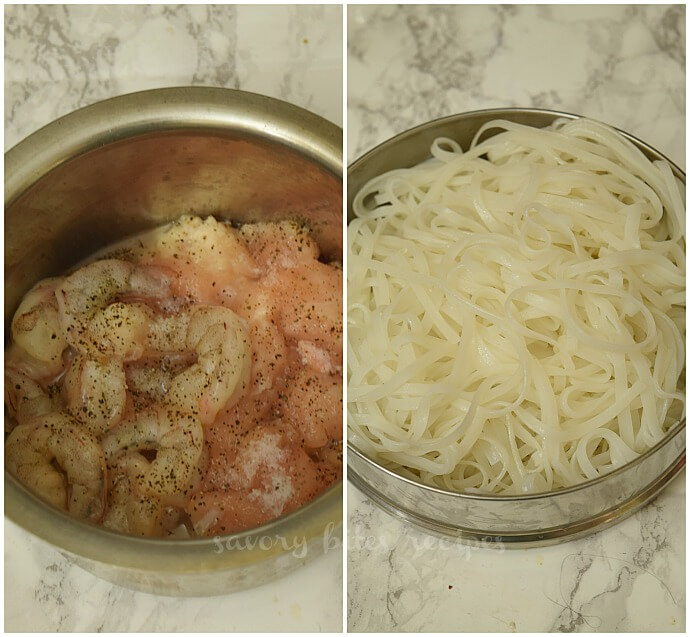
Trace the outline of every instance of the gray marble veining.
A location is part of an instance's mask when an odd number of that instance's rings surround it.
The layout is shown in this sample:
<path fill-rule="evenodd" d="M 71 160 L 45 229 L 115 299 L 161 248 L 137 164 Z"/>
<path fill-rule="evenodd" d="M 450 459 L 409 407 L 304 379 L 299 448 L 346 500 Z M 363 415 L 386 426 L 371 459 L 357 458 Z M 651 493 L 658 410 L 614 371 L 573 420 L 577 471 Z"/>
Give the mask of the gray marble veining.
<path fill-rule="evenodd" d="M 576 632 L 682 631 L 684 626 L 685 593 L 684 574 L 684 484 L 682 476 L 651 504 L 632 517 L 603 532 L 563 545 L 525 550 L 478 549 L 426 534 L 387 515 L 353 488 L 348 493 L 348 629 L 354 632 L 390 631 L 419 632 L 427 631 Z"/>
<path fill-rule="evenodd" d="M 338 6 L 281 6 L 261 7 L 225 5 L 14 5 L 5 7 L 5 148 L 10 148 L 28 134 L 56 118 L 75 109 L 112 96 L 145 89 L 185 85 L 209 85 L 257 92 L 298 104 L 342 126 L 342 8 Z"/>
<path fill-rule="evenodd" d="M 280 580 L 251 590 L 216 597 L 183 599 L 146 594 L 115 586 L 84 571 L 51 547 L 23 531 L 10 522 L 5 522 L 5 573 L 7 585 L 5 591 L 5 629 L 9 631 L 62 632 L 205 632 L 209 631 L 230 632 L 275 631 L 308 632 L 339 631 L 342 624 L 342 553 L 338 550 L 333 550 Z"/>
<path fill-rule="evenodd" d="M 635 134 L 684 165 L 685 154 L 685 6 L 635 6 L 585 5 L 563 6 L 472 5 L 448 6 L 354 6 L 348 8 L 348 149 L 351 160 L 383 140 L 410 127 L 441 116 L 484 108 L 514 106 L 560 109 L 596 118 Z"/>

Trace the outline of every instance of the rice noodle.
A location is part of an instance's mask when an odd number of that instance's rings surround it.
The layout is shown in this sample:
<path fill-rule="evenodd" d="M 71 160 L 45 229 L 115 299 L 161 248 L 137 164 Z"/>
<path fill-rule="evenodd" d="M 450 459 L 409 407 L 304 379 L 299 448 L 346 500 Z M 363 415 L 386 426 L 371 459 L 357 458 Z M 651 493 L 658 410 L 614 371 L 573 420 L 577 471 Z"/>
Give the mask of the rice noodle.
<path fill-rule="evenodd" d="M 611 128 L 591 120 L 562 120 L 541 130 L 498 119 L 482 127 L 465 153 L 453 139 L 439 138 L 432 143 L 430 160 L 409 169 L 394 170 L 370 181 L 353 199 L 355 218 L 348 228 L 348 418 L 350 439 L 360 450 L 403 475 L 446 489 L 515 494 L 555 490 L 600 476 L 632 460 L 661 440 L 685 414 L 684 328 L 685 322 L 685 194 L 666 161 L 650 161 L 633 144 Z M 481 142 L 486 131 L 502 131 Z"/>

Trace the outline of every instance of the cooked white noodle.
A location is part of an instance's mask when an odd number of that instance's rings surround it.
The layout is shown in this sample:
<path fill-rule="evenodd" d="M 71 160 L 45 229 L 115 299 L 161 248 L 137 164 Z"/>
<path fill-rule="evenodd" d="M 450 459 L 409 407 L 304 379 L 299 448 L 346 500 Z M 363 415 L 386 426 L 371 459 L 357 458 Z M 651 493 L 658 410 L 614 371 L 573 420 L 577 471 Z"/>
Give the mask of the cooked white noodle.
<path fill-rule="evenodd" d="M 348 418 L 351 440 L 360 449 L 383 464 L 422 482 L 456 491 L 471 490 L 508 494 L 554 490 L 600 476 L 626 463 L 656 444 L 684 415 L 685 197 L 667 162 L 650 162 L 634 145 L 606 125 L 582 119 L 558 121 L 543 130 L 498 120 L 483 126 L 465 153 L 454 140 L 439 138 L 431 145 L 431 159 L 413 168 L 392 171 L 370 181 L 355 197 L 348 233 Z M 503 131 L 479 143 L 485 131 Z"/>

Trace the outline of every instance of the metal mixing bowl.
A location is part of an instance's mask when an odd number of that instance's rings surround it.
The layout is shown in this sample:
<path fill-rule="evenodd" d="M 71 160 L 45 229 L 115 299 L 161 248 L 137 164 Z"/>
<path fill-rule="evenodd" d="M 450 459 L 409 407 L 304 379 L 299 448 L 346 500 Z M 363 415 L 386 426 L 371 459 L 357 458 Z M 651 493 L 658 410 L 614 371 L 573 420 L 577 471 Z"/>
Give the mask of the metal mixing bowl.
<path fill-rule="evenodd" d="M 310 223 L 325 259 L 342 259 L 342 129 L 309 112 L 278 100 L 239 91 L 195 87 L 147 91 L 110 99 L 66 115 L 25 139 L 5 155 L 5 325 L 7 329 L 22 296 L 41 278 L 61 273 L 99 249 L 127 236 L 160 225 L 184 214 L 212 215 L 234 221 L 302 219 Z M 259 528 L 217 539 L 167 540 L 130 537 L 86 524 L 44 503 L 6 473 L 5 478 L 5 513 L 13 522 L 48 542 L 85 569 L 118 584 L 150 592 L 173 595 L 214 595 L 258 585 L 276 578 L 335 546 L 342 527 L 342 481 L 302 508 Z"/>
<path fill-rule="evenodd" d="M 390 513 L 435 533 L 456 537 L 460 540 L 485 546 L 524 547 L 550 544 L 583 536 L 602 529 L 630 515 L 659 493 L 684 467 L 686 428 L 684 419 L 661 442 L 633 461 L 605 476 L 562 490 L 531 495 L 509 496 L 458 493 L 431 487 L 401 476 L 372 460 L 352 444 L 348 444 L 348 479 L 378 505 Z M 351 164 L 348 170 L 348 220 L 353 219 L 352 202 L 357 192 L 372 178 L 392 169 L 411 167 L 430 157 L 429 149 L 433 140 L 440 136 L 453 138 L 466 149 L 480 126 L 494 119 L 503 119 L 536 127 L 545 127 L 559 117 L 576 118 L 576 115 L 545 110 L 509 108 L 471 112 L 435 120 L 402 133 L 376 147 Z M 628 134 L 623 133 L 651 159 L 664 159 L 670 164 L 677 178 L 685 184 L 685 174 L 672 162 L 651 147 Z"/>

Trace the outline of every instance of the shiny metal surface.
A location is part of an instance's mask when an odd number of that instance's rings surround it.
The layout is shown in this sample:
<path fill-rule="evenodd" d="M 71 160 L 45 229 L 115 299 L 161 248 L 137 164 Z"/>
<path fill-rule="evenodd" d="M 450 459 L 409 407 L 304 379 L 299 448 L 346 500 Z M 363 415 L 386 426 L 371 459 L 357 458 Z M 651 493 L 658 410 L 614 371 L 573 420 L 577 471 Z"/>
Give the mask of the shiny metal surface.
<path fill-rule="evenodd" d="M 577 538 L 602 529 L 630 515 L 651 499 L 685 467 L 686 424 L 684 420 L 671 430 L 666 438 L 634 461 L 603 477 L 560 491 L 524 496 L 505 496 L 456 493 L 428 486 L 403 477 L 381 466 L 348 443 L 348 479 L 386 511 L 431 532 L 453 537 L 472 544 L 518 548 L 551 544 Z M 402 133 L 378 146 L 351 164 L 348 170 L 348 220 L 352 219 L 352 200 L 360 188 L 372 178 L 392 169 L 412 166 L 428 158 L 431 141 L 440 136 L 452 137 L 466 149 L 477 130 L 486 122 L 495 119 L 505 119 L 537 127 L 546 126 L 558 117 L 576 118 L 575 115 L 544 110 L 509 108 L 471 112 L 436 120 Z M 636 138 L 623 133 L 652 159 L 663 158 L 671 165 L 676 176 L 685 184 L 685 174 L 667 158 Z"/>
<path fill-rule="evenodd" d="M 234 221 L 250 221 L 295 218 L 308 220 L 326 259 L 342 260 L 342 130 L 313 114 L 286 103 L 258 95 L 223 89 L 188 87 L 140 92 L 107 100 L 69 114 L 26 138 L 5 155 L 5 323 L 7 327 L 22 295 L 40 278 L 60 273 L 102 247 L 185 214 L 211 215 Z M 91 526 L 46 505 L 5 473 L 5 514 L 16 523 L 59 549 L 84 568 L 115 583 L 145 591 L 171 595 L 215 595 L 262 584 L 333 548 L 342 525 L 342 482 L 334 485 L 307 506 L 262 527 L 218 539 L 166 540 L 130 537 Z"/>

